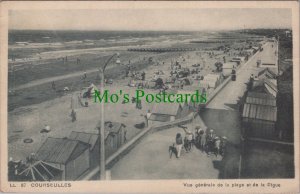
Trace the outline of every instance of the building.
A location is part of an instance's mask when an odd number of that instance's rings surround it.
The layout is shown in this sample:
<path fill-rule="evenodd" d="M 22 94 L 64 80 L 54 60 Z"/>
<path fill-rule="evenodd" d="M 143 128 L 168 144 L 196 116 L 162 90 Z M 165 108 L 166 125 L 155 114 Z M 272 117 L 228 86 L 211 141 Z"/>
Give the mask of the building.
<path fill-rule="evenodd" d="M 214 89 L 222 82 L 222 78 L 221 74 L 207 74 L 206 76 L 205 74 L 203 81 L 202 79 L 203 84 L 207 84 L 209 87 L 210 88 L 214 88 Z"/>
<path fill-rule="evenodd" d="M 152 123 L 152 124 L 158 121 L 159 122 L 166 122 L 173 121 L 176 119 L 180 118 L 181 113 L 182 109 L 181 105 L 178 103 L 155 103 L 153 107 L 151 112 L 151 116 L 149 118 L 149 124 Z"/>
<path fill-rule="evenodd" d="M 270 94 L 274 97 L 276 98 L 277 96 L 278 91 L 277 82 L 277 77 L 275 73 L 267 68 L 262 71 L 258 72 L 258 76 L 256 76 L 253 82 L 253 87 L 252 91 L 260 92 Z"/>
<path fill-rule="evenodd" d="M 270 70 L 268 71 L 272 71 L 276 76 L 279 74 L 278 64 L 276 60 L 277 59 L 265 58 L 267 59 L 262 59 L 262 61 L 260 65 L 261 68 L 267 68 Z"/>
<path fill-rule="evenodd" d="M 257 75 L 259 79 L 275 79 L 277 78 L 277 74 L 270 69 L 269 68 L 265 68 L 257 73 L 259 74 Z"/>
<path fill-rule="evenodd" d="M 126 126 L 122 123 L 107 121 L 105 123 L 105 156 L 108 157 L 110 156 L 120 148 L 126 141 Z M 97 131 L 98 130 L 100 130 L 101 124 L 100 120 L 96 126 Z"/>
<path fill-rule="evenodd" d="M 99 135 L 94 133 L 90 133 L 82 132 L 72 131 L 70 135 L 69 134 L 69 139 L 73 140 L 77 140 L 83 142 L 87 144 L 89 144 L 89 149 L 90 153 L 89 156 L 90 168 L 92 169 L 97 166 L 99 165 L 100 158 L 99 139 Z"/>
<path fill-rule="evenodd" d="M 52 165 L 45 162 L 38 160 L 40 161 L 35 161 L 32 163 L 25 169 L 19 173 L 19 175 L 22 181 L 57 181 L 62 180 L 62 170 Z"/>
<path fill-rule="evenodd" d="M 246 98 L 245 103 L 243 107 L 242 118 L 243 133 L 245 137 L 253 137 L 258 138 L 273 139 L 276 135 L 276 129 L 277 115 L 276 98 L 268 93 L 254 92 L 248 92 Z"/>
<path fill-rule="evenodd" d="M 37 159 L 45 162 L 61 170 L 62 170 L 62 180 L 75 180 L 81 175 L 89 169 L 89 144 L 77 140 L 73 140 L 65 138 L 56 138 L 48 137 L 39 149 L 36 154 Z"/>
<path fill-rule="evenodd" d="M 246 103 L 251 104 L 263 105 L 268 106 L 275 106 L 276 108 L 276 98 L 266 93 L 254 92 L 248 92 L 246 99 Z"/>
<path fill-rule="evenodd" d="M 264 85 L 268 93 L 272 94 L 272 97 L 273 95 L 276 99 L 278 91 L 277 84 L 277 80 L 275 79 L 265 79 L 264 81 Z"/>
<path fill-rule="evenodd" d="M 232 62 L 236 62 L 237 64 L 238 65 L 239 65 L 243 62 L 245 61 L 245 57 L 233 57 L 231 61 Z"/>
<path fill-rule="evenodd" d="M 205 94 L 209 95 L 209 83 L 207 82 L 203 82 L 203 80 L 199 80 L 197 85 L 200 92 L 203 93 L 207 93 Z"/>

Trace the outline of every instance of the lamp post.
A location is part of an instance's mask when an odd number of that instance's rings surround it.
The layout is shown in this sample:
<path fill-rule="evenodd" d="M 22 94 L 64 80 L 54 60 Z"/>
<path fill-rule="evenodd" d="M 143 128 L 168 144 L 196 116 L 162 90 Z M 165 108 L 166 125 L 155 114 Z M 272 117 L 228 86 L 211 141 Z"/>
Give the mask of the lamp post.
<path fill-rule="evenodd" d="M 100 110 L 101 118 L 101 124 L 99 132 L 100 133 L 99 137 L 100 141 L 99 147 L 100 145 L 100 178 L 101 180 L 105 180 L 106 179 L 105 160 L 105 136 L 104 138 L 105 133 L 105 129 L 104 122 L 105 124 L 104 117 L 104 101 L 103 103 L 102 101 Z M 113 58 L 113 57 L 118 56 L 119 56 L 119 53 L 115 53 L 107 60 L 103 67 L 99 69 L 99 71 L 101 78 L 101 86 L 100 84 L 101 89 L 100 91 L 102 95 L 104 92 L 104 75 L 105 69 L 106 67 Z"/>

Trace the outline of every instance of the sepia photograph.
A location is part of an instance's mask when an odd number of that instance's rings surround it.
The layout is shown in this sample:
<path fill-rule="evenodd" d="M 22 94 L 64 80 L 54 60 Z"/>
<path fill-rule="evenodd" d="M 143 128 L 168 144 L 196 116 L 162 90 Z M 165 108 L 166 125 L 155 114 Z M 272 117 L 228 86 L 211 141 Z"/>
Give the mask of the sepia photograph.
<path fill-rule="evenodd" d="M 278 2 L 273 4 L 256 2 L 240 5 L 233 2 L 222 3 L 223 7 L 211 2 L 208 7 L 204 2 L 173 2 L 77 2 L 52 2 L 46 3 L 6 2 L 2 8 L 1 33 L 1 57 L 1 90 L 1 117 L 1 144 L 5 144 L 1 152 L 1 179 L 9 184 L 8 189 L 59 187 L 67 188 L 84 182 L 110 184 L 106 191 L 111 191 L 115 181 L 151 181 L 179 181 L 180 189 L 176 192 L 183 192 L 190 187 L 197 190 L 190 192 L 204 192 L 198 188 L 206 189 L 221 187 L 226 191 L 226 182 L 221 186 L 213 181 L 231 181 L 227 186 L 237 192 L 247 189 L 248 185 L 240 181 L 253 180 L 250 186 L 259 190 L 274 192 L 278 189 L 284 189 L 283 182 L 293 181 L 292 191 L 299 189 L 299 109 L 299 2 Z M 283 180 L 275 183 L 269 180 Z"/>

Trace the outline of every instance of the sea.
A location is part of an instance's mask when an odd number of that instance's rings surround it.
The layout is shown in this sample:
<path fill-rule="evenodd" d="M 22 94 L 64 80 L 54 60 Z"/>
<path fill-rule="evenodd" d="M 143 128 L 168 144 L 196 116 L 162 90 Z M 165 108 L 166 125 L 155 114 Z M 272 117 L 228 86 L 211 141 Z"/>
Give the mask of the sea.
<path fill-rule="evenodd" d="M 162 31 L 87 31 L 65 30 L 10 30 L 8 38 L 9 46 L 18 43 L 44 43 L 63 42 L 80 41 L 87 40 L 91 41 L 104 40 L 117 40 L 128 39 L 132 38 L 136 39 L 155 38 L 164 36 L 168 37 L 183 36 L 192 36 L 196 32 Z"/>

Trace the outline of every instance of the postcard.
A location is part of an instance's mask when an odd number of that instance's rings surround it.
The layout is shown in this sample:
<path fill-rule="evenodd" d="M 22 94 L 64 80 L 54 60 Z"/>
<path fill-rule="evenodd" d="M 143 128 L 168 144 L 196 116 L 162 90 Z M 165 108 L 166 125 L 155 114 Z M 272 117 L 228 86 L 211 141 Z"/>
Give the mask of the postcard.
<path fill-rule="evenodd" d="M 1 79 L 0 101 L 1 145 L 1 192 L 89 192 L 112 193 L 299 193 L 299 1 L 219 1 L 40 1 L 5 1 L 0 3 Z"/>

